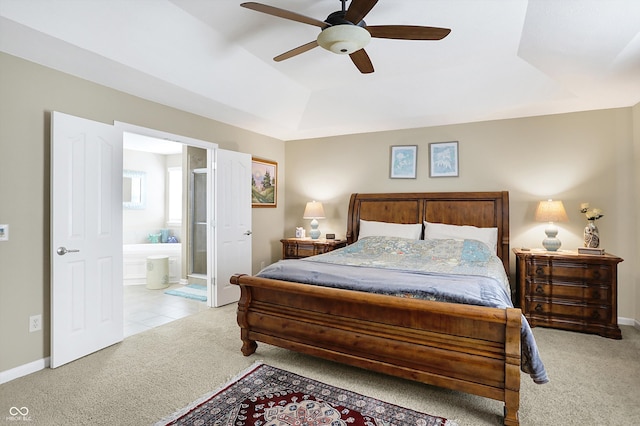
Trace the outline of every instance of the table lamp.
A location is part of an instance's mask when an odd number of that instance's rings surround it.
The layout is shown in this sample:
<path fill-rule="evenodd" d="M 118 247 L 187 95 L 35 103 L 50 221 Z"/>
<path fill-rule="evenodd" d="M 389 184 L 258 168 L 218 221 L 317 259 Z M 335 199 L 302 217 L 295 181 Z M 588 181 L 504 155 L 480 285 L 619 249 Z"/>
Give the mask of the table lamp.
<path fill-rule="evenodd" d="M 310 234 L 309 234 L 312 239 L 318 239 L 322 233 L 318 229 L 319 224 L 317 219 L 324 219 L 325 216 L 322 203 L 314 201 L 307 203 L 304 211 L 303 218 L 306 219 L 312 219 L 310 224 L 311 228 Z"/>
<path fill-rule="evenodd" d="M 545 230 L 546 237 L 542 243 L 543 247 L 548 251 L 557 251 L 561 246 L 561 241 L 556 237 L 558 233 L 558 229 L 554 222 L 569 221 L 564 207 L 562 201 L 555 201 L 550 199 L 548 200 L 539 202 L 535 215 L 536 221 L 549 223 Z"/>

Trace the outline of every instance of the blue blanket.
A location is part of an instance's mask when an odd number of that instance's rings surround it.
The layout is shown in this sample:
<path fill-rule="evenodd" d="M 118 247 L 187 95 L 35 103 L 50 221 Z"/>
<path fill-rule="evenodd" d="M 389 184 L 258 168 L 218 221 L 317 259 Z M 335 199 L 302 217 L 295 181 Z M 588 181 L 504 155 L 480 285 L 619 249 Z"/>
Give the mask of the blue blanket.
<path fill-rule="evenodd" d="M 259 272 L 260 277 L 397 296 L 501 308 L 513 307 L 507 278 L 501 261 L 483 243 L 473 240 L 415 240 L 387 237 L 366 237 L 347 247 L 324 254 L 298 260 L 284 260 L 271 265 Z M 521 370 L 531 375 L 535 383 L 546 383 L 548 379 L 544 366 L 540 358 L 535 340 L 528 323 L 523 315 L 521 334 L 522 347 Z"/>

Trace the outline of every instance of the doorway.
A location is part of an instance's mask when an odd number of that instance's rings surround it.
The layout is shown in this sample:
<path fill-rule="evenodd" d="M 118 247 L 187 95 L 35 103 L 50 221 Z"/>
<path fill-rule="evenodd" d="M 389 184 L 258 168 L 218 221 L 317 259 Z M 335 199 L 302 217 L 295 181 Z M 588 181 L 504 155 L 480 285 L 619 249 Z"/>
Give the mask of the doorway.
<path fill-rule="evenodd" d="M 238 300 L 239 288 L 228 283 L 232 273 L 251 273 L 251 238 L 250 155 L 232 151 L 218 150 L 215 144 L 119 122 L 110 125 L 53 111 L 51 123 L 51 291 L 51 343 L 50 366 L 54 368 L 123 340 L 123 226 L 122 222 L 123 200 L 123 132 L 130 132 L 200 147 L 206 150 L 207 184 L 207 239 L 208 243 L 207 306 L 221 306 Z M 145 202 L 144 194 L 134 202 Z M 226 250 L 218 250 L 218 245 L 224 246 Z"/>
<path fill-rule="evenodd" d="M 136 133 L 123 132 L 123 273 L 124 295 L 124 338 L 196 313 L 207 308 L 206 297 L 206 249 L 207 245 L 206 234 L 196 230 L 206 231 L 206 162 L 206 149 L 189 146 L 180 142 L 141 135 Z M 168 256 L 169 270 L 167 288 L 146 288 L 146 259 L 151 256 Z M 188 294 L 189 298 L 164 293 L 168 291 L 183 293 L 186 284 L 196 284 L 201 294 Z M 192 265 L 196 265 L 198 274 L 196 283 L 190 276 Z M 193 171 L 204 178 L 194 180 L 198 187 L 194 187 Z M 205 300 L 197 299 L 203 295 Z"/>
<path fill-rule="evenodd" d="M 213 143 L 115 121 L 114 126 L 122 131 L 180 143 L 186 148 L 188 155 L 183 157 L 184 170 L 206 168 L 207 233 L 207 271 L 206 276 L 207 298 L 207 306 L 216 307 L 235 302 L 240 298 L 240 287 L 229 284 L 229 277 L 236 273 L 251 274 L 252 231 L 251 176 L 251 154 L 220 149 Z M 189 244 L 184 244 L 183 251 L 189 248 Z M 182 258 L 190 259 L 188 254 Z M 186 263 L 182 263 L 184 271 Z"/>

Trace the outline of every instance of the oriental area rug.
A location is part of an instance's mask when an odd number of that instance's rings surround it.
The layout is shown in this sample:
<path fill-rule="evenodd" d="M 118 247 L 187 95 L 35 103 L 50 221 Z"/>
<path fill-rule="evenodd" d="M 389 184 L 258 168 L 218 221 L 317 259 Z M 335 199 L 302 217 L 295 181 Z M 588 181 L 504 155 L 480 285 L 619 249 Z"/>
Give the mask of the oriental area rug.
<path fill-rule="evenodd" d="M 353 392 L 339 388 L 264 364 L 256 364 L 220 389 L 201 398 L 187 407 L 158 422 L 155 426 L 166 425 L 264 426 L 284 426 L 295 425 L 318 426 L 380 426 L 401 425 L 432 426 L 457 426 L 453 421 L 404 408 Z"/>

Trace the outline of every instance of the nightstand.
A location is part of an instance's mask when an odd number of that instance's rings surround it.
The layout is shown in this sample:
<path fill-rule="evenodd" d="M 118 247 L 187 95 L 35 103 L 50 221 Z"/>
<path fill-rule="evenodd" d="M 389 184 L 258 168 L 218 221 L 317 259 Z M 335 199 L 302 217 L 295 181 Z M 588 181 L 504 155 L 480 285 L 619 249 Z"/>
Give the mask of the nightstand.
<path fill-rule="evenodd" d="M 302 258 L 325 253 L 340 248 L 347 246 L 347 239 L 336 240 L 302 238 L 286 238 L 281 240 L 282 246 L 282 255 L 283 259 L 293 259 Z"/>
<path fill-rule="evenodd" d="M 512 249 L 517 257 L 516 268 L 517 288 L 521 310 L 533 328 L 537 325 L 596 334 L 615 339 L 621 339 L 621 332 L 617 323 L 617 264 L 624 260 L 611 254 L 597 255 L 585 255 L 572 251 L 549 252 L 542 250 L 524 251 L 520 249 Z"/>

